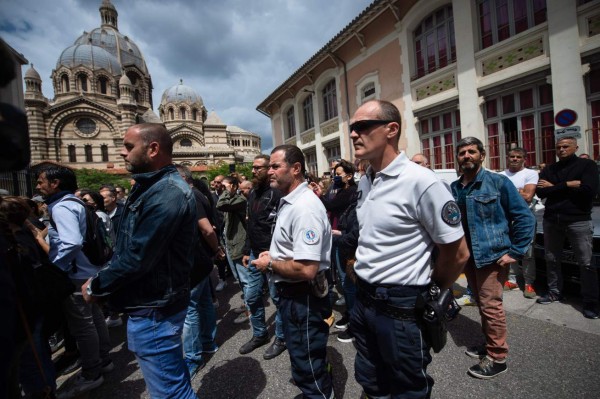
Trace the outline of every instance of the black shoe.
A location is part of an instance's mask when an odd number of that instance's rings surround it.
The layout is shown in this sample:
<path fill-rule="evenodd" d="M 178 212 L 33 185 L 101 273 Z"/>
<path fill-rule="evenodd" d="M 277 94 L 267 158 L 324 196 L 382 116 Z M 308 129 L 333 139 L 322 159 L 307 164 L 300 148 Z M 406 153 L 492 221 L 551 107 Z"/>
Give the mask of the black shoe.
<path fill-rule="evenodd" d="M 486 356 L 481 359 L 480 363 L 476 365 L 469 368 L 468 373 L 474 377 L 482 379 L 488 379 L 496 377 L 498 375 L 507 371 L 507 366 L 506 362 L 501 363 L 493 361 L 493 360 Z"/>
<path fill-rule="evenodd" d="M 551 292 L 548 292 L 547 294 L 537 299 L 537 303 L 542 304 L 550 304 L 554 302 L 560 302 L 564 299 L 562 295 L 560 294 L 555 293 Z"/>
<path fill-rule="evenodd" d="M 337 340 L 344 343 L 349 343 L 355 340 L 354 336 L 347 330 L 345 330 L 343 331 L 337 335 Z"/>
<path fill-rule="evenodd" d="M 598 306 L 592 303 L 585 303 L 583 308 L 583 312 L 582 312 L 585 318 L 592 319 L 598 319 L 600 318 L 600 314 L 598 310 Z"/>
<path fill-rule="evenodd" d="M 81 368 L 81 357 L 78 357 L 74 362 L 66 366 L 61 372 L 61 374 L 65 375 L 70 374 L 76 371 L 80 368 Z"/>
<path fill-rule="evenodd" d="M 346 330 L 348 327 L 350 320 L 348 316 L 346 315 L 344 315 L 341 319 L 334 323 L 334 327 L 337 329 L 342 330 Z"/>
<path fill-rule="evenodd" d="M 485 345 L 481 345 L 479 346 L 471 347 L 466 350 L 465 353 L 468 356 L 472 358 L 481 359 L 487 355 L 487 351 Z"/>
<path fill-rule="evenodd" d="M 239 353 L 243 355 L 246 354 L 250 353 L 256 349 L 269 343 L 269 338 L 268 334 L 265 334 L 265 335 L 261 337 L 253 336 L 252 339 L 245 344 L 239 349 Z"/>
<path fill-rule="evenodd" d="M 278 356 L 286 350 L 286 346 L 285 341 L 280 339 L 276 337 L 273 343 L 265 352 L 263 356 L 264 360 L 269 360 L 274 358 Z"/>

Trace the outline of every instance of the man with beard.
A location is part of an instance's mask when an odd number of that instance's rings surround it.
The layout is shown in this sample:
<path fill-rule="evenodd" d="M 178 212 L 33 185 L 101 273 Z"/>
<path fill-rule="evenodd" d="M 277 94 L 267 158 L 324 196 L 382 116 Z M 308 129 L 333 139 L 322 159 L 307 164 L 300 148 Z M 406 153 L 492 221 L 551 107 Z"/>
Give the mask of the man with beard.
<path fill-rule="evenodd" d="M 477 378 L 489 379 L 507 371 L 506 357 L 508 353 L 506 319 L 503 303 L 503 286 L 506 281 L 510 265 L 523 257 L 532 241 L 535 230 L 535 218 L 513 183 L 505 176 L 491 172 L 482 167 L 485 157 L 484 145 L 479 139 L 472 137 L 465 137 L 456 144 L 456 152 L 458 164 L 463 174 L 460 179 L 451 184 L 452 192 L 464 216 L 462 222 L 471 256 L 465 267 L 466 278 L 476 300 L 481 318 L 482 330 L 487 344 L 473 347 L 466 350 L 467 356 L 479 359 L 479 363 L 468 369 L 469 374 Z"/>
<path fill-rule="evenodd" d="M 357 109 L 349 126 L 356 157 L 370 162 L 370 166 L 359 184 L 357 211 L 359 235 L 354 268 L 357 276 L 357 299 L 350 316 L 350 331 L 354 335 L 356 348 L 355 377 L 368 397 L 425 398 L 431 395 L 433 380 L 427 373 L 427 366 L 431 361 L 430 344 L 424 341 L 421 321 L 424 297 L 432 280 L 442 289 L 448 289 L 459 275 L 468 256 L 460 220 L 460 213 L 449 191 L 433 172 L 410 161 L 406 154 L 398 149 L 401 124 L 400 112 L 393 103 L 375 100 L 366 102 Z M 433 258 L 434 251 L 438 254 L 435 262 Z"/>
<path fill-rule="evenodd" d="M 136 183 L 130 195 L 120 223 L 114 257 L 110 265 L 100 271 L 83 285 L 81 290 L 85 301 L 92 302 L 105 295 L 114 309 L 126 312 L 129 316 L 127 325 L 128 347 L 135 355 L 145 380 L 151 398 L 196 398 L 191 386 L 189 374 L 182 353 L 181 333 L 190 298 L 189 278 L 193 262 L 197 227 L 195 199 L 189 185 L 182 180 L 172 162 L 172 140 L 163 124 L 146 123 L 130 127 L 125 133 L 121 154 Z"/>
<path fill-rule="evenodd" d="M 261 253 L 269 250 L 277 209 L 281 195 L 280 191 L 270 187 L 268 174 L 269 162 L 269 156 L 260 154 L 254 158 L 252 169 L 254 190 L 250 192 L 248 199 L 248 227 L 247 236 L 243 252 L 242 262 L 244 267 L 248 268 L 248 287 L 244 295 L 251 314 L 250 320 L 253 332 L 253 338 L 239 349 L 239 354 L 247 354 L 269 342 L 265 317 L 265 310 L 262 295 L 263 275 L 252 262 Z M 263 354 L 264 359 L 268 360 L 276 357 L 286 350 L 280 312 L 276 309 L 275 324 L 275 339 L 273 343 Z M 277 309 L 280 300 L 273 284 L 269 284 L 271 296 Z"/>

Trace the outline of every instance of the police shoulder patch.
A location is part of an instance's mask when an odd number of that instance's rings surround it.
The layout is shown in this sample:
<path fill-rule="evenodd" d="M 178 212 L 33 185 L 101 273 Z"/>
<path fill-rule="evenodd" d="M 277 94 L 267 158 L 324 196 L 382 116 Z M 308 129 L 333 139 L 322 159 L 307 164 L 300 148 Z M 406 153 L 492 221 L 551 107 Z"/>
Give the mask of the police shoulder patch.
<path fill-rule="evenodd" d="M 313 245 L 318 243 L 320 238 L 319 232 L 316 228 L 310 227 L 303 230 L 303 240 L 306 244 Z"/>
<path fill-rule="evenodd" d="M 442 218 L 445 223 L 452 226 L 457 225 L 461 222 L 461 213 L 459 208 L 455 201 L 449 201 L 442 207 Z"/>

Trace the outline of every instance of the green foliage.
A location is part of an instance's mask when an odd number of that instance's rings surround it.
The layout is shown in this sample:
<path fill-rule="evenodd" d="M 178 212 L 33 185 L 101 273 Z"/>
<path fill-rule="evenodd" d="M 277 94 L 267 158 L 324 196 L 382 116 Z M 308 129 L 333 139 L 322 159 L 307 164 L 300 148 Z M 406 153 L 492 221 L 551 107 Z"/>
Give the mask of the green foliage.
<path fill-rule="evenodd" d="M 104 184 L 120 185 L 129 190 L 131 189 L 130 180 L 131 179 L 129 175 L 118 175 L 106 173 L 106 172 L 94 169 L 82 169 L 76 169 L 75 172 L 77 179 L 78 188 L 87 188 L 96 191 Z"/>
<path fill-rule="evenodd" d="M 221 162 L 220 164 L 214 165 L 209 166 L 207 172 L 207 178 L 209 182 L 213 180 L 217 175 L 221 175 L 226 176 L 231 174 L 229 171 L 229 163 Z M 252 180 L 252 164 L 248 163 L 241 164 L 237 162 L 235 171 L 239 176 L 244 175 L 248 180 Z"/>

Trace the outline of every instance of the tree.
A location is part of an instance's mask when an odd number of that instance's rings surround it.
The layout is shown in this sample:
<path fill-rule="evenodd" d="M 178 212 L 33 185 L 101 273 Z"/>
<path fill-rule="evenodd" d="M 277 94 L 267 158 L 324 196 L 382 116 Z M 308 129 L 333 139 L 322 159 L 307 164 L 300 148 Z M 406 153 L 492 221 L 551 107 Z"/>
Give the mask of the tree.
<path fill-rule="evenodd" d="M 130 175 L 119 175 L 106 173 L 106 172 L 94 169 L 76 169 L 75 172 L 77 179 L 78 188 L 85 188 L 96 191 L 104 184 L 119 185 L 124 187 L 127 189 L 131 189 L 130 179 L 131 180 Z"/>
<path fill-rule="evenodd" d="M 225 162 L 221 162 L 218 164 L 209 166 L 207 172 L 207 177 L 209 182 L 213 180 L 217 175 L 222 175 L 224 176 L 231 175 L 230 168 L 230 164 Z M 235 173 L 240 176 L 244 175 L 249 181 L 252 177 L 252 164 L 246 163 L 236 163 L 235 166 Z"/>

